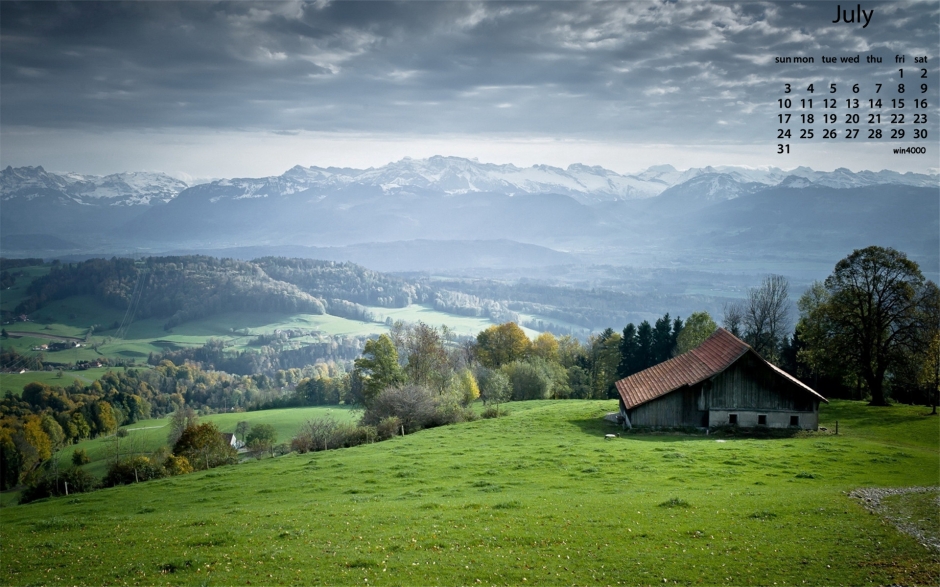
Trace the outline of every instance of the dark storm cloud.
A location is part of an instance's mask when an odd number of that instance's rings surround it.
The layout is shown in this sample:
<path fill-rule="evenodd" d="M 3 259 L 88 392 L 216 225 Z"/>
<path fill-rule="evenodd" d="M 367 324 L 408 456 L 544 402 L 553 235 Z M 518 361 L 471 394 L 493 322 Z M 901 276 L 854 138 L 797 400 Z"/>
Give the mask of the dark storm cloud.
<path fill-rule="evenodd" d="M 781 3 L 465 3 L 461 2 L 211 3 L 202 2 L 64 3 L 1 3 L 0 8 L 0 79 L 3 97 L 0 118 L 2 125 L 89 129 L 180 128 L 426 133 L 528 133 L 581 137 L 645 135 L 670 140 L 723 136 L 733 139 L 751 116 L 767 120 L 783 80 L 807 77 L 806 67 L 774 65 L 773 56 L 871 53 L 891 58 L 896 53 L 936 55 L 937 3 L 863 4 L 876 15 L 868 28 L 832 23 L 837 2 Z"/>

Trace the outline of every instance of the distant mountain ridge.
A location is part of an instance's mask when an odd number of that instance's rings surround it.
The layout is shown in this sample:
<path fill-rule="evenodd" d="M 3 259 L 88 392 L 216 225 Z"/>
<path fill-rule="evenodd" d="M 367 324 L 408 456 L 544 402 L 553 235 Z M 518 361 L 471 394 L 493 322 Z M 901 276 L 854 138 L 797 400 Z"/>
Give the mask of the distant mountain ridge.
<path fill-rule="evenodd" d="M 187 183 L 162 173 L 146 172 L 127 172 L 101 176 L 72 173 L 59 174 L 47 172 L 42 166 L 13 168 L 9 166 L 0 172 L 0 203 L 16 198 L 56 197 L 83 205 L 103 205 L 120 206 L 149 205 L 168 202 L 188 187 Z"/>
<path fill-rule="evenodd" d="M 0 246 L 6 255 L 69 255 L 208 250 L 225 257 L 225 249 L 300 247 L 296 255 L 318 255 L 398 271 L 490 267 L 536 267 L 584 263 L 694 263 L 696 257 L 722 263 L 751 257 L 836 260 L 854 247 L 875 244 L 902 248 L 934 267 L 940 248 L 939 176 L 889 171 L 814 170 L 723 166 L 678 170 L 668 165 L 653 166 L 637 174 L 624 175 L 599 167 L 572 165 L 568 167 L 495 165 L 454 157 L 433 157 L 421 160 L 407 159 L 369 170 L 296 166 L 276 177 L 223 179 L 191 186 L 161 173 L 123 173 L 103 177 L 48 173 L 41 166 L 0 170 Z"/>
<path fill-rule="evenodd" d="M 721 175 L 734 182 L 775 186 L 794 177 L 825 187 L 844 188 L 886 184 L 932 187 L 940 185 L 940 176 L 897 172 L 888 170 L 855 172 L 842 168 L 827 173 L 800 166 L 788 171 L 776 167 L 756 168 L 729 166 L 693 168 L 681 172 L 670 165 L 653 166 L 639 173 L 625 175 L 597 166 L 573 164 L 564 169 L 547 165 L 536 165 L 524 168 L 509 164 L 482 163 L 465 158 L 436 156 L 425 159 L 406 158 L 381 167 L 365 169 L 295 166 L 279 176 L 223 179 L 204 184 L 230 189 L 215 199 L 283 196 L 309 190 L 333 190 L 354 185 L 376 187 L 386 192 L 414 188 L 454 195 L 482 192 L 512 195 L 548 193 L 566 195 L 583 204 L 654 197 L 669 188 L 706 175 Z M 167 203 L 192 185 L 163 173 L 147 172 L 127 172 L 104 176 L 48 172 L 42 167 L 8 167 L 0 172 L 0 203 L 14 199 L 56 196 L 84 205 L 149 205 Z"/>

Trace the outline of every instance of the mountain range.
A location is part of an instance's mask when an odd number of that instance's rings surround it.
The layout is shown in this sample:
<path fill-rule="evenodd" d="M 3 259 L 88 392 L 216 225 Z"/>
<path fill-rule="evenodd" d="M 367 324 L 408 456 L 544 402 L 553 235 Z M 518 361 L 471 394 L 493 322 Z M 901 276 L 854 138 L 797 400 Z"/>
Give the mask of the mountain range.
<path fill-rule="evenodd" d="M 934 268 L 940 247 L 938 175 L 874 171 L 753 168 L 726 166 L 678 170 L 669 165 L 654 166 L 635 174 L 620 174 L 601 167 L 576 164 L 567 167 L 496 165 L 455 157 L 408 158 L 373 169 L 295 166 L 277 177 L 223 179 L 191 186 L 163 173 L 133 172 L 101 176 L 49 172 L 40 167 L 8 167 L 0 172 L 0 247 L 5 255 L 86 255 L 178 250 L 218 252 L 236 248 L 314 247 L 309 252 L 324 258 L 374 262 L 373 266 L 395 270 L 472 267 L 487 263 L 503 267 L 573 263 L 706 264 L 772 256 L 795 262 L 840 258 L 854 247 L 875 244 L 894 245 Z"/>

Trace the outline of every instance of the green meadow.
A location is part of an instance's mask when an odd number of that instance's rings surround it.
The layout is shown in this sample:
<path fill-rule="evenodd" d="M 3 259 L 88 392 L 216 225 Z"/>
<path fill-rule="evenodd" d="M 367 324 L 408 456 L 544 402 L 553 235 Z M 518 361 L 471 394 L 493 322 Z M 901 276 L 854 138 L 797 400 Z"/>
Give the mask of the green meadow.
<path fill-rule="evenodd" d="M 10 270 L 16 277 L 14 285 L 7 289 L 0 291 L 0 309 L 12 311 L 29 296 L 27 294 L 27 289 L 33 280 L 48 274 L 51 270 L 51 265 L 42 265 L 17 268 Z"/>
<path fill-rule="evenodd" d="M 614 401 L 546 401 L 508 404 L 510 416 L 444 427 L 357 448 L 259 460 L 184 476 L 2 509 L 0 584 L 281 585 L 340 584 L 377 585 L 457 584 L 800 585 L 936 585 L 940 576 L 940 557 L 845 495 L 854 488 L 937 485 L 940 462 L 940 420 L 921 407 L 870 408 L 860 403 L 834 401 L 823 409 L 821 425 L 833 430 L 837 418 L 841 434 L 803 432 L 783 438 L 628 433 L 607 441 L 603 434 L 618 431 L 601 416 L 617 408 Z M 937 506 L 921 499 L 891 501 L 894 509 L 914 500 L 921 510 Z"/>
<path fill-rule="evenodd" d="M 102 367 L 78 371 L 63 371 L 61 378 L 56 371 L 38 371 L 22 373 L 0 373 L 0 394 L 5 395 L 8 391 L 18 396 L 22 393 L 22 388 L 32 382 L 39 382 L 51 386 L 60 386 L 65 387 L 71 384 L 73 380 L 77 380 L 85 386 L 100 378 L 109 371 L 117 369 L 110 367 Z"/>

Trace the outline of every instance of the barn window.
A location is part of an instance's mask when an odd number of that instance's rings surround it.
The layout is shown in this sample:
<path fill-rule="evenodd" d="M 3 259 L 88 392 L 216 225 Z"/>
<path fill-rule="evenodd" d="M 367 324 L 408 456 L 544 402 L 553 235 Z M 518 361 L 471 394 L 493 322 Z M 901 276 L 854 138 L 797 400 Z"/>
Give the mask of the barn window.
<path fill-rule="evenodd" d="M 799 426 L 799 416 L 793 415 L 795 416 L 790 416 L 790 426 Z"/>
<path fill-rule="evenodd" d="M 738 421 L 738 415 L 736 414 L 730 414 L 729 417 L 729 425 L 737 425 Z"/>
<path fill-rule="evenodd" d="M 767 416 L 765 415 L 758 415 L 758 425 L 762 425 L 766 426 L 767 424 Z"/>

